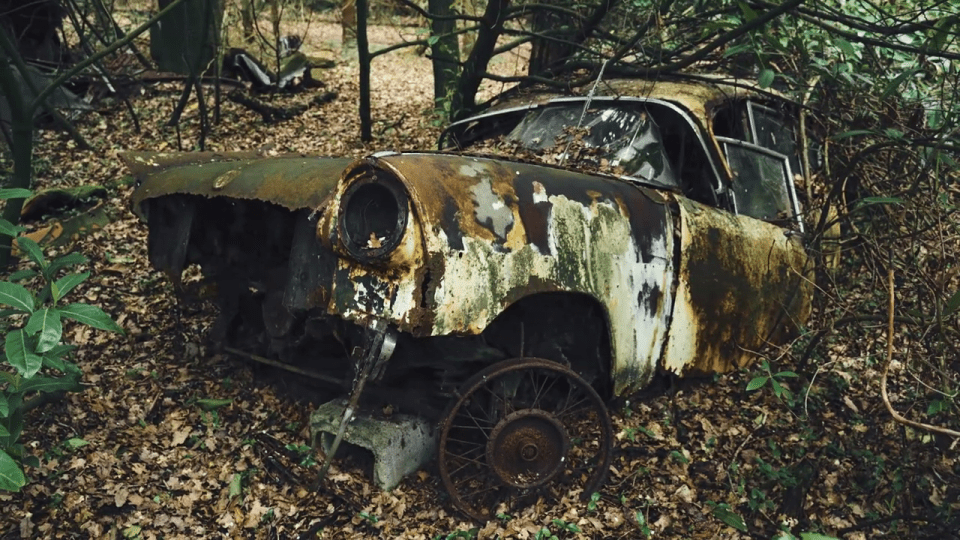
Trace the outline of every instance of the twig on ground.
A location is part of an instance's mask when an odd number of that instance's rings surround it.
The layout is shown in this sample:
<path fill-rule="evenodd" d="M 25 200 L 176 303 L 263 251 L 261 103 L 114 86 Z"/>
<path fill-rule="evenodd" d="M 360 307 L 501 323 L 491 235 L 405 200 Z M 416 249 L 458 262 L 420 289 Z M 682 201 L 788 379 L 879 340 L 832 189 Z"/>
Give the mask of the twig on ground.
<path fill-rule="evenodd" d="M 894 312 L 895 304 L 894 273 L 893 268 L 891 264 L 888 268 L 888 283 L 889 293 L 888 316 L 887 349 L 887 353 L 881 378 L 881 395 L 885 406 L 895 421 L 915 428 L 960 438 L 960 432 L 939 426 L 909 420 L 898 413 L 893 407 L 889 399 L 887 389 L 887 380 L 893 352 Z"/>

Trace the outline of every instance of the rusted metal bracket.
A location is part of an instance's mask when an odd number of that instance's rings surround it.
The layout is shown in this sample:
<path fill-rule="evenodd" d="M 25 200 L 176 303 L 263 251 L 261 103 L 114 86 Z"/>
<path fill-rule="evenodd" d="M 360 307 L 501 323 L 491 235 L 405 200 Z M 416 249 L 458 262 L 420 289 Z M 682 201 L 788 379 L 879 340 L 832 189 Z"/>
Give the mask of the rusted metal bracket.
<path fill-rule="evenodd" d="M 372 374 L 375 380 L 382 375 L 386 364 L 395 349 L 397 337 L 397 331 L 389 327 L 386 322 L 380 319 L 372 319 L 367 327 L 367 339 L 359 354 L 353 355 L 357 360 L 355 375 L 350 397 L 340 422 L 337 433 L 315 483 L 315 490 L 319 488 L 328 471 L 340 444 L 344 437 L 347 425 L 352 419 L 357 408 L 360 396 L 368 379 Z M 359 352 L 356 347 L 353 352 Z"/>

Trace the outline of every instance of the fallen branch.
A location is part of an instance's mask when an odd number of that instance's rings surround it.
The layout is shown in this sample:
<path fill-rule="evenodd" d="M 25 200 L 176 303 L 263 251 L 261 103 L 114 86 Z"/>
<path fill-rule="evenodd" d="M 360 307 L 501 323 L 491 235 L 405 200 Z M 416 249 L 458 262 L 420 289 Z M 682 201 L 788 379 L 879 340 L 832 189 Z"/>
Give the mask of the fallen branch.
<path fill-rule="evenodd" d="M 947 428 L 909 420 L 898 413 L 893 407 L 889 399 L 887 391 L 887 381 L 889 369 L 891 363 L 893 351 L 894 313 L 895 302 L 894 291 L 894 274 L 892 264 L 888 269 L 888 281 L 889 293 L 888 316 L 887 353 L 881 380 L 881 393 L 882 399 L 888 411 L 895 421 L 915 428 L 960 438 L 960 432 L 955 431 Z"/>
<path fill-rule="evenodd" d="M 222 349 L 229 353 L 246 358 L 253 361 L 291 372 L 300 375 L 308 377 L 338 386 L 343 386 L 346 384 L 343 380 L 312 371 L 303 369 L 290 364 L 285 363 L 260 356 L 227 346 Z"/>
<path fill-rule="evenodd" d="M 258 113 L 262 116 L 264 123 L 271 123 L 291 119 L 301 114 L 306 111 L 308 107 L 303 105 L 296 105 L 289 108 L 276 107 L 245 95 L 239 91 L 233 91 L 226 96 L 229 100 L 244 106 Z"/>

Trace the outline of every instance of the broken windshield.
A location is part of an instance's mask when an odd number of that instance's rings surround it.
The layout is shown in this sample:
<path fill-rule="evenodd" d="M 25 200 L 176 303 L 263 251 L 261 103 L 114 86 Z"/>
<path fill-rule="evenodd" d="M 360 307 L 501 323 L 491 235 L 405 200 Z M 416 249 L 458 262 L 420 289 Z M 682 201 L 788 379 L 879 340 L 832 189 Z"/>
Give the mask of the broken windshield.
<path fill-rule="evenodd" d="M 598 150 L 592 157 L 625 175 L 646 180 L 663 186 L 678 187 L 678 182 L 672 166 L 667 157 L 657 125 L 641 104 L 635 103 L 601 104 L 585 110 L 583 103 L 578 101 L 552 104 L 527 111 L 522 120 L 506 137 L 530 150 L 544 150 L 551 149 L 565 156 L 570 154 L 570 144 Z"/>

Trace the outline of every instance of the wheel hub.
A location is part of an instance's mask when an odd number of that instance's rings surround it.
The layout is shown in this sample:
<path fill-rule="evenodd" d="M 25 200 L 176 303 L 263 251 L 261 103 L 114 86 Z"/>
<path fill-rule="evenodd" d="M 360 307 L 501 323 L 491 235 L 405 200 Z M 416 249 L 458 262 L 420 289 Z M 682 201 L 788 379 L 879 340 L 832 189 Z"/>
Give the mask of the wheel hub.
<path fill-rule="evenodd" d="M 544 411 L 535 409 L 524 409 L 513 413 L 499 421 L 490 434 L 486 449 L 487 462 L 502 482 L 517 488 L 526 489 L 540 486 L 548 482 L 562 469 L 569 447 L 569 440 L 563 425 L 552 415 Z"/>

